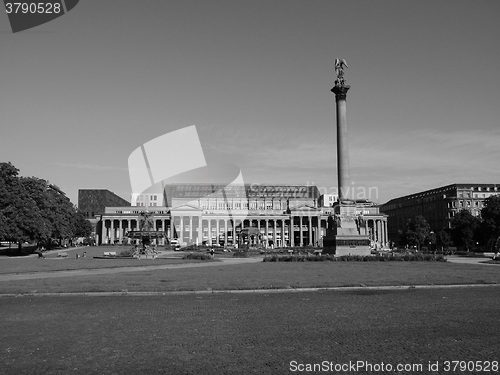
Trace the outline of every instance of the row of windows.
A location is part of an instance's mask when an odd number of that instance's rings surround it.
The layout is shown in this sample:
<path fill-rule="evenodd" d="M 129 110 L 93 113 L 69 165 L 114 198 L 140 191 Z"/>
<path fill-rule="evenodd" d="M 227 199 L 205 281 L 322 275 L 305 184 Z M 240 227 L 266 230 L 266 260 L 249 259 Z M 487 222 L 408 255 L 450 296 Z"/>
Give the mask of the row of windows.
<path fill-rule="evenodd" d="M 219 202 L 208 202 L 204 201 L 206 202 L 201 202 L 201 208 L 204 209 L 217 210 L 246 209 L 251 209 L 258 210 L 256 209 L 275 210 L 282 210 L 286 209 L 286 203 L 282 202 L 266 202 Z"/>
<path fill-rule="evenodd" d="M 157 197 L 157 195 L 140 195 L 137 197 L 137 201 L 142 201 L 147 199 L 144 198 L 149 197 L 149 200 L 153 200 L 154 201 L 158 200 Z"/>
<path fill-rule="evenodd" d="M 483 206 L 483 202 L 478 201 L 474 201 L 472 205 L 472 202 L 470 201 L 458 201 L 458 208 L 470 207 L 474 206 L 474 207 L 478 208 Z M 457 202 L 455 201 L 451 201 L 453 202 L 448 202 L 448 208 L 457 208 Z"/>

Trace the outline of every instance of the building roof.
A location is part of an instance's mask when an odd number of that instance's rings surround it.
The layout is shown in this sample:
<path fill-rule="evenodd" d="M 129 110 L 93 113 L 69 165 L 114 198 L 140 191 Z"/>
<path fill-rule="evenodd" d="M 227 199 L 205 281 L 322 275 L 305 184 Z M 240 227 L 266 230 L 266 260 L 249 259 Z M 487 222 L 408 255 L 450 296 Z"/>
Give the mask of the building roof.
<path fill-rule="evenodd" d="M 478 191 L 488 191 L 482 189 L 491 188 L 500 193 L 500 184 L 469 183 L 456 183 L 428 190 L 408 195 L 392 199 L 385 203 L 383 205 L 416 199 L 437 194 L 441 194 L 459 189 L 464 189 Z"/>
<path fill-rule="evenodd" d="M 173 184 L 165 186 L 165 191 L 168 198 L 188 198 L 192 199 L 201 198 L 209 196 L 217 197 L 217 196 L 229 198 L 258 198 L 312 198 L 318 198 L 320 194 L 316 186 L 294 185 L 262 185 L 258 184 L 244 185 L 203 184 Z"/>

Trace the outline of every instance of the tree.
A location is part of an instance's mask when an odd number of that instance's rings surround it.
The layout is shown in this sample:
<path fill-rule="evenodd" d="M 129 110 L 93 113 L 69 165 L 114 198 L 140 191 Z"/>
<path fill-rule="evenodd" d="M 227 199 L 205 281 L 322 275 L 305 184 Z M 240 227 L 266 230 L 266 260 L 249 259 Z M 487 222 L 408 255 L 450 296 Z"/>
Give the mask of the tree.
<path fill-rule="evenodd" d="M 74 218 L 74 229 L 73 236 L 76 237 L 88 237 L 91 235 L 92 231 L 92 225 L 89 221 L 85 219 L 84 215 L 80 212 L 77 212 Z"/>
<path fill-rule="evenodd" d="M 443 229 L 437 233 L 436 236 L 436 244 L 437 248 L 443 250 L 451 246 L 453 243 L 452 239 L 450 235 L 446 230 Z"/>
<path fill-rule="evenodd" d="M 500 236 L 500 195 L 494 195 L 496 196 L 491 196 L 485 199 L 483 209 L 481 210 L 481 214 L 487 234 L 492 237 L 496 237 Z"/>
<path fill-rule="evenodd" d="M 41 213 L 35 201 L 22 182 L 18 175 L 19 170 L 10 163 L 0 163 L 0 207 L 1 219 L 3 223 L 1 233 L 2 238 L 11 242 L 17 242 L 20 249 L 24 241 L 32 241 L 37 239 L 44 234 L 46 230 Z"/>
<path fill-rule="evenodd" d="M 424 217 L 419 215 L 414 217 L 407 220 L 406 226 L 402 234 L 403 241 L 409 245 L 416 246 L 420 250 L 421 246 L 429 236 L 430 232 L 430 227 Z"/>
<path fill-rule="evenodd" d="M 18 243 L 20 248 L 25 241 L 35 241 L 43 243 L 49 248 L 55 239 L 61 244 L 62 240 L 71 238 L 78 235 L 84 237 L 88 237 L 92 229 L 91 224 L 83 218 L 62 191 L 45 180 L 35 177 L 18 177 L 19 170 L 10 163 L 0 163 L 0 239 Z"/>
<path fill-rule="evenodd" d="M 475 234 L 478 228 L 480 223 L 480 219 L 472 215 L 469 211 L 464 209 L 458 212 L 454 217 L 451 222 L 451 233 L 452 239 L 456 247 L 462 247 L 468 251 L 475 242 Z"/>

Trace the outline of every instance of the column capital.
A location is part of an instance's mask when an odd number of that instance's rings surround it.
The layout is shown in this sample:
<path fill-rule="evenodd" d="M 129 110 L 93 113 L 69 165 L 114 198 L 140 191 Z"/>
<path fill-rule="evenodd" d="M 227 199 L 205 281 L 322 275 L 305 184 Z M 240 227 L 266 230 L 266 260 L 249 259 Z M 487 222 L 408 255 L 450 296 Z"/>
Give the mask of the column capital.
<path fill-rule="evenodd" d="M 346 100 L 346 96 L 347 92 L 350 88 L 350 86 L 348 85 L 340 85 L 336 84 L 331 90 L 335 95 L 336 96 L 336 100 L 337 102 L 341 100 Z"/>

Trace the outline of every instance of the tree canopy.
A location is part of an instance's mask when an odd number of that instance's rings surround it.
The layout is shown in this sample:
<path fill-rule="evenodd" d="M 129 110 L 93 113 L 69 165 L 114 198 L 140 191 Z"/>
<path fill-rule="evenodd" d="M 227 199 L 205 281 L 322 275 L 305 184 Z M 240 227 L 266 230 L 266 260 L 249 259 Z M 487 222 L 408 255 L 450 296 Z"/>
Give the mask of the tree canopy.
<path fill-rule="evenodd" d="M 451 222 L 451 234 L 454 244 L 459 247 L 464 247 L 468 251 L 474 245 L 475 241 L 475 236 L 480 224 L 480 219 L 472 215 L 469 211 L 464 209 L 458 212 L 453 218 Z"/>
<path fill-rule="evenodd" d="M 491 196 L 485 199 L 483 209 L 481 210 L 481 214 L 487 234 L 495 237 L 500 236 L 500 195 L 494 195 L 496 196 Z"/>
<path fill-rule="evenodd" d="M 423 216 L 418 215 L 414 217 L 407 220 L 406 226 L 402 234 L 403 240 L 408 244 L 413 246 L 417 246 L 418 250 L 425 241 L 425 240 L 429 238 L 430 232 L 430 226 Z"/>
<path fill-rule="evenodd" d="M 0 163 L 0 240 L 15 242 L 21 245 L 25 241 L 31 241 L 40 242 L 50 246 L 53 240 L 59 241 L 78 236 L 89 236 L 91 232 L 91 225 L 77 210 L 63 192 L 45 180 L 35 177 L 18 177 L 19 170 L 10 163 Z"/>

